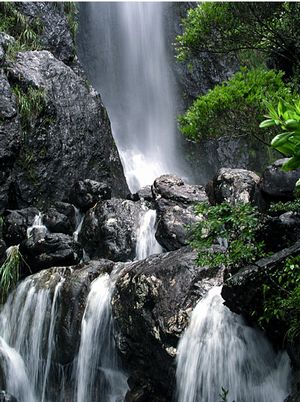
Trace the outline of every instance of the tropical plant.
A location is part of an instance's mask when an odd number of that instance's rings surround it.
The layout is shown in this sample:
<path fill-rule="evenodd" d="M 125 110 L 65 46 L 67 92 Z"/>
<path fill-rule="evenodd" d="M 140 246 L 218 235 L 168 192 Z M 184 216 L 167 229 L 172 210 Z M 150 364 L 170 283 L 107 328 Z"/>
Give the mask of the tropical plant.
<path fill-rule="evenodd" d="M 9 247 L 6 252 L 7 255 L 4 262 L 0 268 L 0 298 L 2 304 L 6 300 L 7 296 L 11 290 L 15 287 L 19 279 L 20 271 L 20 266 L 22 259 L 21 253 L 20 253 L 18 245 Z"/>
<path fill-rule="evenodd" d="M 271 142 L 271 146 L 285 156 L 290 158 L 283 164 L 282 168 L 284 171 L 288 171 L 296 169 L 300 167 L 300 100 L 296 99 L 292 104 L 284 100 L 280 100 L 276 109 L 272 104 L 266 102 L 268 109 L 267 119 L 260 123 L 260 128 L 267 128 L 275 126 L 279 127 L 284 131 L 274 137 Z M 300 188 L 300 179 L 296 182 L 296 187 Z"/>
<path fill-rule="evenodd" d="M 200 266 L 204 266 L 217 267 L 221 265 L 228 267 L 238 267 L 241 265 L 246 264 L 264 255 L 264 243 L 256 241 L 255 237 L 260 225 L 259 214 L 255 208 L 249 204 L 245 203 L 238 203 L 234 205 L 224 202 L 220 205 L 212 206 L 205 203 L 201 203 L 196 206 L 196 212 L 202 219 L 191 227 L 191 245 L 198 250 L 197 263 Z M 212 250 L 212 245 L 223 244 L 223 250 Z"/>

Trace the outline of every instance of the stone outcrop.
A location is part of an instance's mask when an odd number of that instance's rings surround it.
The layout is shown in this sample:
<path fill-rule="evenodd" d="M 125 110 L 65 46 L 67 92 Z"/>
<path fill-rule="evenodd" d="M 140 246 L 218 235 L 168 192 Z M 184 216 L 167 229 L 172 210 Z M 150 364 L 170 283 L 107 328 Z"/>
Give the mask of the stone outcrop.
<path fill-rule="evenodd" d="M 74 232 L 78 223 L 77 221 L 76 212 L 74 206 L 70 204 L 61 202 L 57 202 L 48 209 L 43 215 L 43 223 L 47 228 L 50 232 L 57 233 L 61 233 L 71 235 L 73 235 Z"/>
<path fill-rule="evenodd" d="M 116 328 L 116 344 L 131 375 L 132 393 L 140 396 L 136 400 L 132 394 L 128 401 L 148 401 L 151 395 L 157 395 L 153 400 L 161 401 L 166 400 L 170 401 L 174 390 L 176 349 L 179 338 L 189 321 L 190 314 L 198 300 L 213 286 L 222 282 L 222 274 L 219 270 L 196 267 L 194 261 L 197 254 L 186 248 L 182 248 L 179 250 L 150 257 L 142 261 L 131 263 L 126 266 L 117 280 L 112 302 Z"/>
<path fill-rule="evenodd" d="M 200 218 L 195 215 L 194 210 L 194 205 L 198 202 L 203 202 L 207 201 L 207 196 L 202 186 L 192 185 L 185 184 L 183 180 L 177 176 L 167 175 L 163 175 L 154 181 L 152 188 L 155 201 L 155 207 L 157 211 L 157 224 L 156 239 L 167 251 L 175 250 L 187 244 L 187 238 L 188 226 L 198 221 Z"/>
<path fill-rule="evenodd" d="M 283 164 L 288 159 L 279 159 L 271 165 L 266 168 L 262 175 L 260 183 L 260 188 L 265 197 L 269 200 L 276 201 L 285 201 L 294 199 L 294 190 L 296 182 L 300 177 L 300 168 L 295 170 L 286 172 L 281 169 Z"/>
<path fill-rule="evenodd" d="M 93 207 L 98 201 L 110 199 L 111 197 L 111 188 L 105 183 L 100 183 L 96 181 L 87 179 L 85 180 L 81 180 L 75 183 L 70 192 L 69 199 L 76 207 L 85 212 L 89 209 Z"/>
<path fill-rule="evenodd" d="M 97 203 L 95 207 L 89 210 L 86 215 L 83 222 L 82 229 L 79 235 L 79 240 L 88 254 L 91 258 L 102 257 L 108 258 L 114 261 L 126 261 L 131 260 L 135 257 L 135 253 L 137 230 L 142 206 L 141 202 L 134 202 L 129 200 L 125 200 L 113 198 L 113 199 Z"/>
<path fill-rule="evenodd" d="M 215 205 L 223 202 L 227 202 L 233 204 L 240 202 L 246 203 L 250 202 L 252 203 L 257 202 L 258 194 L 258 188 L 257 186 L 260 179 L 258 175 L 251 171 L 243 169 L 239 169 L 221 168 L 211 182 L 206 187 L 209 198 L 211 204 Z"/>
<path fill-rule="evenodd" d="M 27 238 L 27 229 L 33 224 L 35 216 L 36 216 L 40 213 L 36 208 L 32 207 L 22 209 L 18 210 L 7 210 L 4 218 L 3 233 L 4 240 L 6 241 L 7 245 L 16 245 L 20 243 Z"/>

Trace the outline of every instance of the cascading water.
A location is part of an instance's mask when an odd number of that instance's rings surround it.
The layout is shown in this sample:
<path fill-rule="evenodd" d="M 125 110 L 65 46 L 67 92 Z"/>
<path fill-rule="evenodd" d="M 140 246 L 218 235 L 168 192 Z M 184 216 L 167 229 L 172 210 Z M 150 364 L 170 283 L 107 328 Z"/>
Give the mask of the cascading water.
<path fill-rule="evenodd" d="M 64 280 L 61 276 L 55 287 L 53 296 L 49 289 L 41 289 L 37 288 L 33 279 L 29 278 L 23 281 L 13 293 L 9 297 L 0 315 L 0 324 L 1 348 L 0 346 L 1 359 L 5 359 L 4 367 L 12 367 L 5 372 L 5 379 L 7 391 L 16 396 L 19 402 L 43 402 L 47 400 L 46 395 L 46 389 L 49 379 L 51 360 L 54 347 L 54 330 L 58 307 L 59 292 Z M 56 401 L 61 400 L 57 394 Z"/>
<path fill-rule="evenodd" d="M 162 252 L 162 248 L 156 240 L 155 235 L 156 211 L 150 209 L 143 213 L 140 218 L 140 224 L 137 233 L 136 256 L 136 260 L 140 260 L 144 259 L 153 254 L 157 254 Z"/>
<path fill-rule="evenodd" d="M 110 301 L 113 287 L 113 280 L 107 273 L 96 279 L 92 284 L 91 289 L 89 294 L 82 324 L 80 350 L 79 348 L 77 371 L 76 375 L 77 381 L 75 402 L 116 402 L 124 400 L 128 388 L 127 383 L 127 378 L 124 373 L 120 370 L 117 355 L 114 344 L 113 333 L 113 326 Z"/>
<path fill-rule="evenodd" d="M 116 3 L 86 3 L 81 5 L 80 14 L 79 43 L 79 57 L 86 69 L 92 83 L 101 94 L 110 116 L 113 132 L 122 160 L 126 177 L 130 190 L 134 192 L 146 185 L 152 183 L 154 179 L 162 174 L 169 173 L 183 175 L 183 162 L 180 156 L 176 136 L 176 118 L 174 84 L 167 50 L 164 14 L 168 5 L 162 2 L 154 3 L 118 2 Z"/>
<path fill-rule="evenodd" d="M 177 387 L 178 391 L 178 402 L 215 402 L 219 400 L 222 387 L 229 391 L 227 401 L 246 402 L 282 402 L 288 394 L 289 388 L 290 362 L 286 353 L 275 354 L 268 342 L 260 332 L 247 326 L 241 317 L 233 313 L 223 305 L 223 300 L 220 294 L 221 288 L 217 287 L 210 290 L 207 296 L 198 303 L 192 314 L 190 325 L 183 336 L 178 347 Z"/>

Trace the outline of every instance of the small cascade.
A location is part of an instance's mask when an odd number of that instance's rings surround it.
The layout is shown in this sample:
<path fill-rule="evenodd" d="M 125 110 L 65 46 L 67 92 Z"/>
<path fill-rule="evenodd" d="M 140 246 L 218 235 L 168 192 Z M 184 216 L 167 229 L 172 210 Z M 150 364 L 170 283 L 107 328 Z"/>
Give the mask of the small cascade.
<path fill-rule="evenodd" d="M 156 211 L 150 209 L 145 212 L 141 215 L 139 228 L 137 232 L 136 255 L 136 260 L 141 260 L 146 258 L 151 255 L 160 253 L 162 252 L 162 248 L 157 241 L 155 237 Z"/>
<path fill-rule="evenodd" d="M 32 235 L 39 236 L 42 240 L 46 235 L 47 231 L 47 227 L 44 225 L 43 224 L 43 216 L 41 212 L 39 212 L 39 214 L 35 216 L 32 226 L 28 227 L 27 230 L 27 238 L 29 239 Z"/>
<path fill-rule="evenodd" d="M 12 356 L 9 361 L 17 362 L 22 378 L 19 379 L 15 378 L 15 373 L 9 371 L 6 372 L 7 391 L 16 396 L 19 395 L 18 402 L 43 402 L 47 400 L 47 388 L 50 377 L 50 368 L 52 355 L 55 347 L 55 341 L 54 332 L 59 302 L 59 292 L 64 280 L 61 276 L 55 287 L 53 295 L 48 288 L 41 289 L 36 286 L 34 279 L 29 277 L 23 281 L 9 297 L 0 315 L 0 335 L 2 339 L 1 343 L 2 349 L 4 348 L 6 356 Z M 15 382 L 19 386 L 12 386 Z M 56 400 L 59 400 L 58 394 Z"/>
<path fill-rule="evenodd" d="M 77 381 L 75 402 L 118 402 L 123 400 L 128 389 L 126 376 L 119 368 L 117 356 L 114 344 L 113 333 L 113 326 L 110 301 L 113 287 L 113 282 L 107 273 L 96 279 L 92 284 L 82 322 L 80 350 L 79 348 L 77 371 L 76 375 Z"/>
<path fill-rule="evenodd" d="M 207 296 L 198 303 L 192 314 L 190 325 L 183 336 L 178 347 L 177 387 L 178 393 L 178 402 L 218 402 L 222 387 L 229 391 L 227 399 L 229 402 L 282 402 L 288 394 L 289 388 L 290 362 L 286 353 L 280 353 L 276 355 L 269 343 L 260 332 L 246 325 L 241 317 L 233 313 L 223 305 L 223 300 L 221 296 L 221 287 L 215 287 L 209 291 Z"/>
<path fill-rule="evenodd" d="M 80 212 L 80 210 L 74 206 L 75 214 L 75 216 L 76 228 L 73 234 L 74 241 L 78 242 L 78 237 L 80 232 L 82 228 L 82 226 L 84 219 L 84 214 Z"/>

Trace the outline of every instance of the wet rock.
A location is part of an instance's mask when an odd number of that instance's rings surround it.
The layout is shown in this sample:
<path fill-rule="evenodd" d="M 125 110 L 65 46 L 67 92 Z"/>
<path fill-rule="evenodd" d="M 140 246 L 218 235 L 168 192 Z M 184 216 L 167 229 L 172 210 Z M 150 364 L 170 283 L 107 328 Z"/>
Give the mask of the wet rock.
<path fill-rule="evenodd" d="M 203 297 L 211 286 L 221 283 L 221 274 L 219 270 L 197 267 L 195 263 L 196 253 L 185 248 L 175 251 L 150 257 L 142 261 L 127 264 L 117 280 L 112 300 L 112 305 L 116 328 L 116 344 L 132 377 L 130 381 L 134 384 L 132 392 L 142 395 L 137 399 L 131 396 L 134 401 L 159 400 L 163 395 L 168 400 L 172 400 L 172 394 L 175 388 L 175 361 L 177 344 L 181 334 L 188 324 L 191 311 L 198 300 Z M 157 399 L 153 398 L 155 394 Z"/>
<path fill-rule="evenodd" d="M 109 119 L 99 95 L 86 81 L 84 77 L 78 75 L 69 67 L 57 59 L 49 51 L 31 51 L 17 54 L 15 62 L 9 64 L 7 73 L 13 86 L 18 85 L 22 91 L 33 90 L 38 90 L 43 98 L 39 105 L 39 112 L 31 115 L 30 121 L 23 122 L 23 134 L 21 130 L 9 132 L 8 127 L 4 127 L 3 132 L 0 131 L 0 139 L 12 136 L 14 141 L 20 140 L 20 151 L 18 155 L 13 154 L 14 158 L 9 175 L 4 175 L 2 182 L 7 197 L 10 188 L 14 190 L 15 208 L 20 208 L 36 204 L 48 206 L 55 201 L 67 200 L 71 187 L 75 181 L 89 179 L 104 183 L 112 189 L 112 195 L 124 196 L 129 192 L 124 175 L 118 152 L 113 141 Z"/>
<path fill-rule="evenodd" d="M 215 205 L 224 202 L 234 204 L 238 202 L 251 203 L 257 202 L 258 198 L 258 188 L 257 186 L 260 179 L 258 175 L 251 171 L 243 169 L 239 169 L 221 168 L 212 181 L 206 188 L 209 198 L 211 204 Z"/>
<path fill-rule="evenodd" d="M 285 201 L 294 199 L 294 190 L 296 182 L 300 177 L 300 168 L 289 172 L 285 172 L 281 169 L 283 164 L 287 159 L 279 159 L 271 165 L 263 172 L 259 186 L 262 192 L 266 198 L 270 201 Z"/>
<path fill-rule="evenodd" d="M 11 245 L 16 245 L 20 243 L 27 238 L 27 228 L 32 225 L 34 220 L 35 216 L 39 214 L 39 210 L 33 207 L 28 207 L 30 208 L 26 208 L 19 210 L 8 210 L 4 218 L 3 233 L 4 239 L 9 247 Z"/>
<path fill-rule="evenodd" d="M 137 193 L 140 199 L 142 199 L 146 201 L 152 202 L 153 200 L 153 198 L 152 189 L 150 185 L 148 185 L 139 190 Z"/>
<path fill-rule="evenodd" d="M 113 198 L 113 199 L 97 203 L 95 207 L 88 211 L 84 219 L 81 231 L 79 235 L 79 240 L 88 254 L 91 258 L 102 257 L 110 259 L 114 261 L 126 261 L 131 260 L 135 257 L 136 237 L 140 214 L 142 206 L 140 202 L 134 202 L 129 200 L 125 200 Z"/>
<path fill-rule="evenodd" d="M 53 207 L 49 208 L 43 216 L 43 222 L 46 226 L 49 231 L 55 233 L 62 233 L 72 235 L 76 228 L 76 217 L 75 210 L 73 205 L 61 202 L 57 202 Z"/>
<path fill-rule="evenodd" d="M 43 49 L 51 51 L 55 57 L 67 64 L 71 62 L 74 58 L 75 54 L 73 42 L 67 18 L 64 12 L 64 4 L 47 2 L 21 2 L 16 4 L 20 12 L 26 16 L 32 18 L 37 18 L 42 26 L 40 37 L 40 39 Z"/>
<path fill-rule="evenodd" d="M 94 206 L 98 201 L 110 199 L 111 197 L 111 190 L 109 186 L 105 183 L 101 183 L 91 180 L 87 179 L 85 180 L 76 182 L 72 188 L 70 194 L 69 198 L 72 204 L 83 211 L 86 211 Z"/>
<path fill-rule="evenodd" d="M 7 391 L 2 390 L 1 392 L 0 390 L 0 402 L 18 402 L 18 401 L 14 396 L 9 393 L 5 392 Z"/>
<path fill-rule="evenodd" d="M 11 44 L 16 41 L 15 40 L 13 37 L 3 32 L 0 32 L 0 64 L 4 61 L 5 53 L 7 48 L 9 44 Z M 1 105 L 0 107 L 0 112 L 1 110 Z"/>
<path fill-rule="evenodd" d="M 169 251 L 177 249 L 187 244 L 188 226 L 198 221 L 201 219 L 194 214 L 194 205 L 198 202 L 203 202 L 207 201 L 207 196 L 202 186 L 192 185 L 187 185 L 180 177 L 169 175 L 164 175 L 154 181 L 152 189 L 155 201 L 155 207 L 157 211 L 157 224 L 156 239 L 165 249 Z"/>
<path fill-rule="evenodd" d="M 31 272 L 37 272 L 46 268 L 58 266 L 71 266 L 79 263 L 83 254 L 82 249 L 79 243 L 75 242 L 71 236 L 60 233 L 47 233 L 44 238 L 40 233 L 33 231 L 31 237 L 20 244 L 20 251 L 30 268 Z"/>

